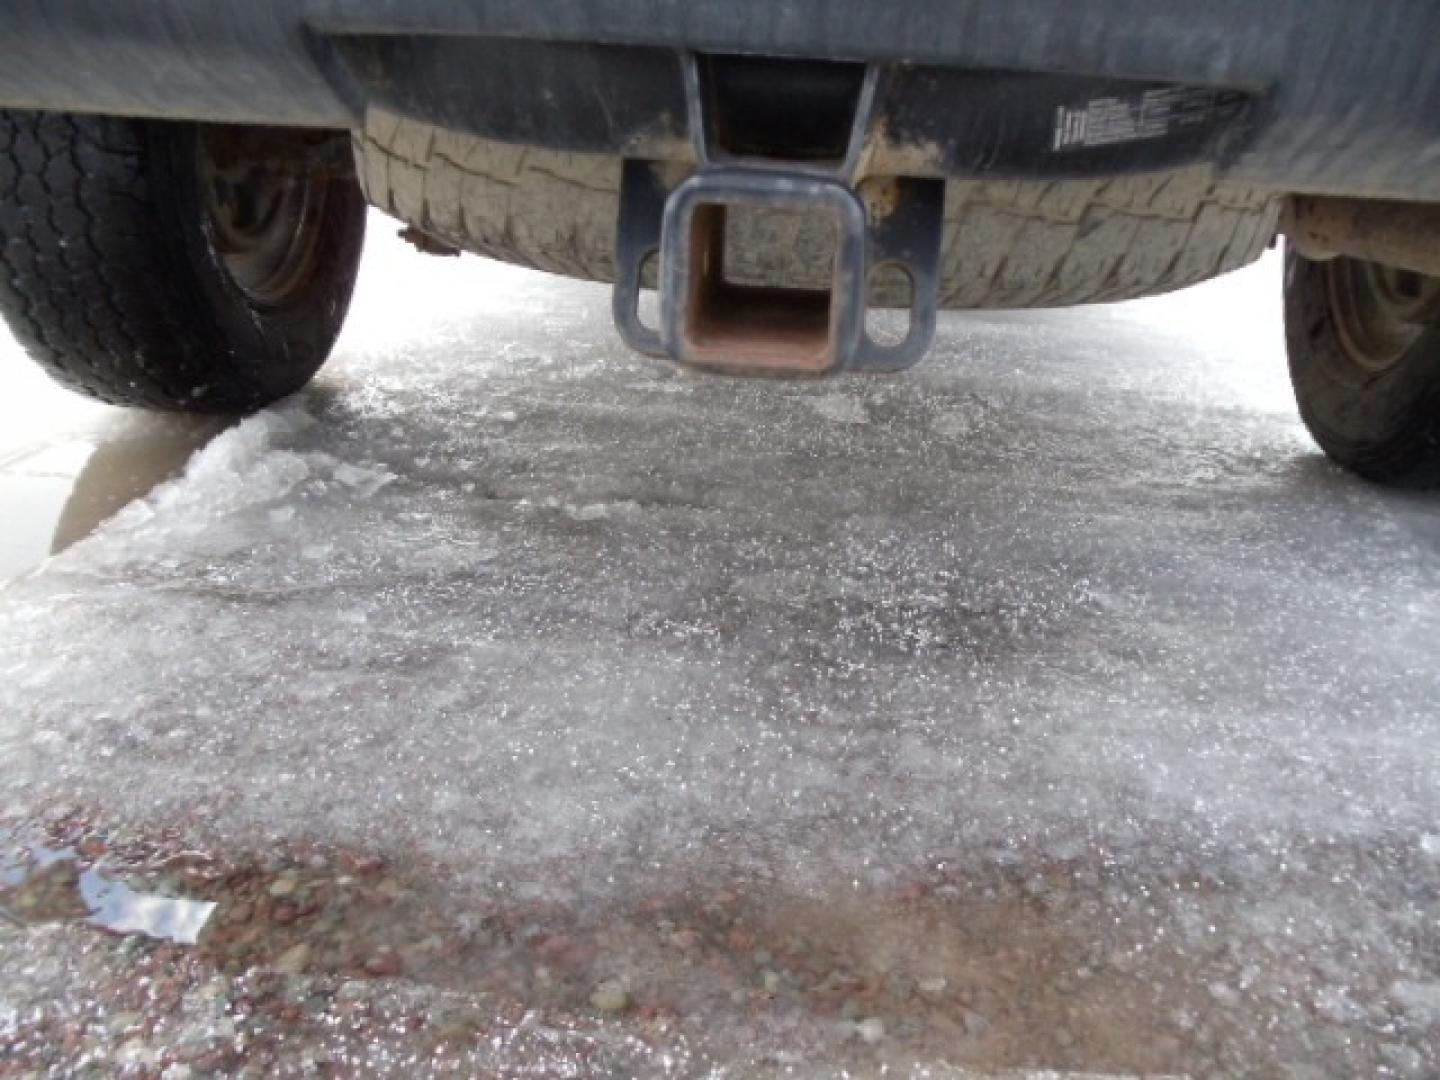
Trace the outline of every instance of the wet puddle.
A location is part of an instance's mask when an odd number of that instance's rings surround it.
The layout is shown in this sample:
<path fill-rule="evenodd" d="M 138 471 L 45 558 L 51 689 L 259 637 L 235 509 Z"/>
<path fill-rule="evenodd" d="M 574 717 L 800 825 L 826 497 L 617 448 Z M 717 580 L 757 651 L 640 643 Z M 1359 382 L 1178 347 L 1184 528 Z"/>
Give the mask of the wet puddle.
<path fill-rule="evenodd" d="M 124 414 L 67 437 L 62 430 L 31 445 L 0 450 L 0 571 L 0 583 L 21 575 L 90 534 L 97 526 L 133 500 L 143 496 L 159 484 L 180 474 L 193 454 L 224 429 L 229 421 L 213 418 Z"/>
<path fill-rule="evenodd" d="M 39 844 L 22 845 L 19 852 L 0 858 L 0 886 L 14 907 L 0 907 L 0 916 L 19 927 L 33 920 L 76 920 L 95 928 L 119 934 L 139 933 L 153 939 L 189 945 L 196 944 L 217 903 L 138 891 L 107 871 L 102 859 L 85 866 L 74 849 L 52 849 Z"/>

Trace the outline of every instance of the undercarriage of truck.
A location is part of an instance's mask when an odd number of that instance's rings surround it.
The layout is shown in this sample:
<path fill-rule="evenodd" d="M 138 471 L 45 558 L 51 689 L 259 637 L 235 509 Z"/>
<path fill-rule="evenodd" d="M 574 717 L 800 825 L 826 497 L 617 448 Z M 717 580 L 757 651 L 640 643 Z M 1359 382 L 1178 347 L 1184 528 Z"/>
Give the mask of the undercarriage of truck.
<path fill-rule="evenodd" d="M 530 3 L 351 0 L 67 4 L 19 0 L 5 10 L 6 63 L 0 66 L 0 307 L 34 358 L 64 383 L 114 403 L 204 411 L 248 411 L 300 388 L 322 364 L 343 319 L 362 243 L 366 202 L 398 218 L 417 247 L 436 254 L 470 252 L 613 285 L 613 321 L 630 347 L 702 371 L 779 376 L 901 371 L 926 354 L 940 309 L 1044 307 L 1135 298 L 1182 288 L 1247 264 L 1287 236 L 1287 335 L 1300 415 L 1332 458 L 1371 478 L 1424 484 L 1440 477 L 1440 136 L 1440 8 L 1404 0 L 1205 4 L 805 0 L 784 4 L 534 0 Z M 907 314 L 900 329 L 873 316 L 889 307 Z M 642 317 L 642 295 L 653 288 L 659 301 Z"/>

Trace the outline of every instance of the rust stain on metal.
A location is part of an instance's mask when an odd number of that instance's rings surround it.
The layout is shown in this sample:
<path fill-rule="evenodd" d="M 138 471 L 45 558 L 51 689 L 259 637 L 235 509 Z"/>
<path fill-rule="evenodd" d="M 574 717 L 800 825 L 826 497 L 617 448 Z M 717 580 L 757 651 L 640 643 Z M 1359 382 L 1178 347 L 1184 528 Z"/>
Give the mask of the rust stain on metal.
<path fill-rule="evenodd" d="M 691 266 L 684 330 L 686 346 L 694 362 L 704 367 L 741 374 L 820 375 L 832 368 L 837 360 L 832 319 L 832 295 L 829 291 L 741 286 L 724 281 L 725 207 L 711 204 L 696 211 L 689 243 Z"/>
<path fill-rule="evenodd" d="M 660 186 L 667 190 L 673 190 L 695 173 L 694 159 L 686 142 L 687 154 L 683 159 L 668 159 L 655 161 L 651 165 L 651 170 Z"/>
<path fill-rule="evenodd" d="M 871 177 L 861 182 L 857 191 L 865 205 L 870 221 L 878 221 L 887 218 L 895 211 L 900 202 L 900 186 L 895 176 Z"/>
<path fill-rule="evenodd" d="M 886 175 L 930 176 L 944 174 L 944 150 L 940 143 L 934 140 L 901 142 L 892 134 L 888 117 L 880 115 L 874 123 L 863 154 L 859 176 Z"/>

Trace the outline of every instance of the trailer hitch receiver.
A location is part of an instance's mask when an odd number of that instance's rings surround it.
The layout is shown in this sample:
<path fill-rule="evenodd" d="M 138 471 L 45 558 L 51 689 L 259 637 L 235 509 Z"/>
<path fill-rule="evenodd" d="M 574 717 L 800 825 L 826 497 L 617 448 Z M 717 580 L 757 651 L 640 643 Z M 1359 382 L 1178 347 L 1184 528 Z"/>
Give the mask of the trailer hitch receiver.
<path fill-rule="evenodd" d="M 622 176 L 613 315 L 625 341 L 641 352 L 669 357 L 685 366 L 738 374 L 812 376 L 853 370 L 894 371 L 910 366 L 926 351 L 934 335 L 944 200 L 943 178 L 886 177 L 884 207 L 872 213 L 853 185 L 874 89 L 872 75 L 859 95 L 849 153 L 832 167 L 767 159 L 740 159 L 712 148 L 700 104 L 691 104 L 699 170 L 672 187 L 665 182 L 666 171 L 643 160 L 626 160 Z M 779 210 L 824 216 L 834 229 L 834 254 L 826 289 L 745 286 L 725 279 L 727 215 L 739 209 Z M 908 334 L 896 344 L 879 344 L 865 331 L 868 275 L 880 266 L 900 268 L 912 285 Z M 658 255 L 659 327 L 644 326 L 637 314 L 642 271 L 648 260 Z M 696 89 L 691 102 L 703 102 L 707 95 Z"/>

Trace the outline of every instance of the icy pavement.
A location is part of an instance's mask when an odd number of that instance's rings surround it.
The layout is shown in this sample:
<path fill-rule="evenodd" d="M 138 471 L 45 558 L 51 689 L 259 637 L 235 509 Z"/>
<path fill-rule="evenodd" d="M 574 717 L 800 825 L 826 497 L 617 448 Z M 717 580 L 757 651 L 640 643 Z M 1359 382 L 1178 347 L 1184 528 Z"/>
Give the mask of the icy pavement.
<path fill-rule="evenodd" d="M 1300 431 L 1285 385 L 1275 262 L 1172 298 L 1102 310 L 945 316 L 935 356 L 907 376 L 796 384 L 685 376 L 623 352 L 610 331 L 605 290 L 483 264 L 408 258 L 376 234 L 377 252 L 338 357 L 313 391 L 217 436 L 170 482 L 0 594 L 0 797 L 12 858 L 0 931 L 0 1042 L 25 1069 L 337 1071 L 651 1075 L 1090 1074 L 1313 1077 L 1440 1076 L 1440 499 L 1374 490 L 1329 468 Z M 78 882 L 89 872 L 147 895 L 214 905 L 194 947 L 87 931 Z"/>

